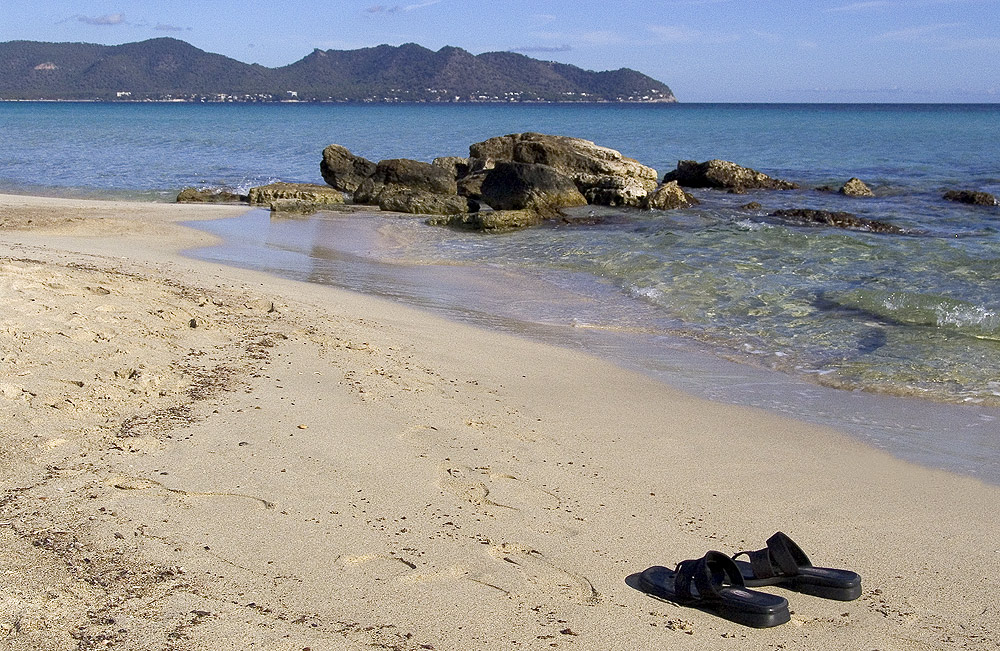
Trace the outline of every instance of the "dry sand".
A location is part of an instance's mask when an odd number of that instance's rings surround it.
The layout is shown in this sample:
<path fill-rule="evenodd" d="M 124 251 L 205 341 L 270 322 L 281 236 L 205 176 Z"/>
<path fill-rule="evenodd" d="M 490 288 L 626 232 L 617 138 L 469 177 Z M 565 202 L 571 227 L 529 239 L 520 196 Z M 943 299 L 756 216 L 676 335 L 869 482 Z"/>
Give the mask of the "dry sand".
<path fill-rule="evenodd" d="M 138 204 L 0 196 L 0 648 L 11 649 L 602 649 L 999 649 L 1000 489 L 972 479 L 910 465 L 831 431 L 757 410 L 709 403 L 589 356 L 457 324 L 378 299 L 184 259 L 176 251 L 209 238 L 174 222 L 237 215 L 239 207 Z M 758 549 L 779 528 L 795 538 L 818 565 L 853 568 L 864 576 L 864 594 L 855 602 L 835 602 L 777 589 L 792 605 L 791 623 L 758 631 L 644 595 L 626 584 L 626 577 L 653 564 L 669 565 L 714 550 Z"/>

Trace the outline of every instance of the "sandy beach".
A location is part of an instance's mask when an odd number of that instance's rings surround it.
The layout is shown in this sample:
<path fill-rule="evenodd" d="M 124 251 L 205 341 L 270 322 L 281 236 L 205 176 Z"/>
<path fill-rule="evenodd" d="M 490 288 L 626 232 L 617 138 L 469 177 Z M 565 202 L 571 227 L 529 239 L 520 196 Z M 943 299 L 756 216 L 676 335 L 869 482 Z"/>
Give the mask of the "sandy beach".
<path fill-rule="evenodd" d="M 0 195 L 0 649 L 439 649 L 1000 649 L 1000 615 L 993 582 L 1000 573 L 1000 488 L 969 478 L 911 465 L 833 431 L 758 410 L 706 402 L 588 355 L 458 324 L 389 301 L 184 258 L 178 252 L 211 240 L 177 222 L 239 215 L 246 207 L 107 202 Z M 863 595 L 855 602 L 832 601 L 775 588 L 791 604 L 791 622 L 760 631 L 650 597 L 625 581 L 645 568 L 719 552 L 759 549 L 777 529 L 795 538 L 816 565 L 849 568 L 863 575 Z"/>

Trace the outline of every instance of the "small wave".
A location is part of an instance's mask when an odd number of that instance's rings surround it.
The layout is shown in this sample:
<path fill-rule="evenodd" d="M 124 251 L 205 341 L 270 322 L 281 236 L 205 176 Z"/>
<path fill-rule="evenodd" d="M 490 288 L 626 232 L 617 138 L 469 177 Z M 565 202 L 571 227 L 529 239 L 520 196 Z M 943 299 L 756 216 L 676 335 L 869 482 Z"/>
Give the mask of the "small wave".
<path fill-rule="evenodd" d="M 754 221 L 750 218 L 746 218 L 735 222 L 735 225 L 742 230 L 754 232 L 767 229 L 773 228 L 773 226 L 769 224 Z"/>
<path fill-rule="evenodd" d="M 875 290 L 857 290 L 838 295 L 825 297 L 838 306 L 856 310 L 886 322 L 907 325 L 932 326 L 983 339 L 1000 340 L 1000 313 L 985 306 L 948 297 L 906 292 L 894 292 Z"/>

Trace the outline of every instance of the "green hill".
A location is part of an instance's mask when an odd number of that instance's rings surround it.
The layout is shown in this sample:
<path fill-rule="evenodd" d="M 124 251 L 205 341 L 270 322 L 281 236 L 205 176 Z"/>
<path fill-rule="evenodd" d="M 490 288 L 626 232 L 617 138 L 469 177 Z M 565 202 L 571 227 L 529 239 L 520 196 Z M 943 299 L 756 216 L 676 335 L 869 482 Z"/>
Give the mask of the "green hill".
<path fill-rule="evenodd" d="M 672 102 L 676 100 L 667 85 L 630 69 L 602 72 L 589 71 L 570 65 L 541 61 L 517 53 L 497 52 L 474 55 L 460 48 L 444 47 L 436 52 L 412 43 L 396 47 L 385 45 L 355 50 L 317 50 L 289 66 L 273 68 L 243 63 L 225 56 L 209 53 L 177 39 L 160 38 L 115 46 L 80 43 L 50 43 L 19 41 L 0 43 L 0 99 L 125 100 L 275 101 L 279 100 L 383 102 L 404 101 L 456 102 L 553 101 L 593 101 Z"/>

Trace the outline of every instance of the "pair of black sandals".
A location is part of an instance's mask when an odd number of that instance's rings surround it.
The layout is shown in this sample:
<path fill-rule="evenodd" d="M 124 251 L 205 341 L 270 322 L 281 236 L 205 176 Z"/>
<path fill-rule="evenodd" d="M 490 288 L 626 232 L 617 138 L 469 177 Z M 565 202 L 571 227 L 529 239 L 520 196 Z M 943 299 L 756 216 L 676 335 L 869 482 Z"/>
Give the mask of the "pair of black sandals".
<path fill-rule="evenodd" d="M 693 607 L 750 627 L 761 628 L 776 626 L 789 621 L 790 615 L 787 600 L 783 597 L 749 589 L 764 586 L 779 586 L 791 590 L 824 598 L 845 601 L 857 599 L 861 593 L 861 578 L 857 573 L 847 570 L 813 566 L 801 548 L 780 530 L 767 540 L 767 547 L 758 551 L 741 552 L 731 557 L 717 551 L 709 551 L 703 558 L 681 561 L 674 570 L 659 566 L 650 567 L 641 573 L 638 580 L 640 589 L 652 595 L 681 605 Z M 735 560 L 745 554 L 749 561 Z"/>

